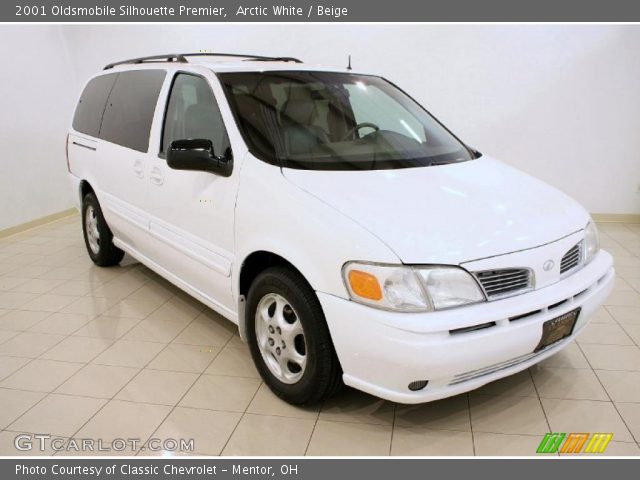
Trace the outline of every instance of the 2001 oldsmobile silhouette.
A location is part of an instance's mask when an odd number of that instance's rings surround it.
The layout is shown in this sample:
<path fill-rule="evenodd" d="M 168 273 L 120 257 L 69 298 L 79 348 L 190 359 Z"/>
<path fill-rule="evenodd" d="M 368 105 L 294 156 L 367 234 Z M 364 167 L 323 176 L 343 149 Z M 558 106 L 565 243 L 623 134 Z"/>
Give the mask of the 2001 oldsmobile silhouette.
<path fill-rule="evenodd" d="M 383 398 L 406 403 L 423 402 L 458 394 L 524 369 L 561 350 L 581 331 L 613 286 L 612 256 L 599 249 L 598 233 L 587 212 L 568 196 L 465 145 L 404 92 L 381 77 L 304 65 L 291 58 L 184 54 L 141 59 L 110 65 L 89 81 L 81 95 L 68 138 L 68 162 L 73 191 L 81 207 L 87 252 L 98 266 L 116 265 L 126 252 L 238 325 L 263 379 L 278 396 L 296 405 L 323 401 L 343 383 Z"/>

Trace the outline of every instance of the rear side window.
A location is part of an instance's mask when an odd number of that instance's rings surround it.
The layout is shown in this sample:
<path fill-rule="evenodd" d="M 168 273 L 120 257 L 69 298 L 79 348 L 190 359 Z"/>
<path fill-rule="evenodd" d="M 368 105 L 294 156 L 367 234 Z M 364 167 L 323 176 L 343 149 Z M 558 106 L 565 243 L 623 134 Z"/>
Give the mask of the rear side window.
<path fill-rule="evenodd" d="M 101 121 L 107 100 L 118 74 L 113 73 L 97 77 L 91 80 L 84 89 L 75 112 L 72 125 L 75 130 L 90 136 L 98 137 Z"/>
<path fill-rule="evenodd" d="M 145 153 L 148 149 L 150 130 L 157 101 L 166 73 L 162 70 L 138 70 L 119 73 L 111 92 L 105 109 L 99 136 L 100 138 L 113 143 Z"/>

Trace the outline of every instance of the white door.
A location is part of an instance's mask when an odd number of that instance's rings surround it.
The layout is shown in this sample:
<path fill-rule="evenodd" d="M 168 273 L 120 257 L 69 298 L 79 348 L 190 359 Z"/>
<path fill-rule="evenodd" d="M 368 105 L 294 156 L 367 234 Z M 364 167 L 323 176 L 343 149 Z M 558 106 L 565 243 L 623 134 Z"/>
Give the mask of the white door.
<path fill-rule="evenodd" d="M 212 141 L 215 155 L 231 155 L 230 143 L 222 117 L 208 79 L 194 73 L 176 72 L 169 91 L 160 141 L 159 154 L 150 157 L 147 207 L 150 217 L 150 232 L 152 239 L 151 258 L 188 287 L 206 298 L 223 312 L 235 312 L 232 296 L 230 279 L 234 244 L 234 209 L 239 175 L 236 168 L 230 177 L 221 177 L 209 172 L 181 171 L 170 169 L 166 162 L 166 152 L 172 141 L 187 139 L 207 139 Z"/>
<path fill-rule="evenodd" d="M 106 219 L 116 238 L 134 249 L 140 249 L 148 237 L 148 217 L 144 210 L 145 205 L 149 163 L 149 142 L 152 124 L 160 92 L 167 73 L 163 70 L 145 69 L 120 72 L 112 75 L 117 75 L 106 104 L 100 127 L 100 140 L 97 152 L 95 167 L 99 200 Z"/>

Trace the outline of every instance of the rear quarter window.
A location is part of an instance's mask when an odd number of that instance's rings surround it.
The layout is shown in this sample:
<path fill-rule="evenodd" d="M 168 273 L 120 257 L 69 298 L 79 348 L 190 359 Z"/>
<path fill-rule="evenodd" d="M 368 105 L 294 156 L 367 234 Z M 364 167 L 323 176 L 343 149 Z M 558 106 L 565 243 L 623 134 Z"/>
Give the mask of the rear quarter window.
<path fill-rule="evenodd" d="M 167 73 L 162 70 L 138 70 L 119 73 L 108 99 L 102 120 L 99 137 L 104 140 L 142 152 L 147 152 L 152 121 L 160 91 Z"/>
<path fill-rule="evenodd" d="M 98 137 L 103 114 L 107 100 L 118 75 L 117 73 L 113 73 L 97 77 L 88 82 L 81 96 L 76 109 L 72 124 L 74 129 L 79 132 L 91 136 Z"/>

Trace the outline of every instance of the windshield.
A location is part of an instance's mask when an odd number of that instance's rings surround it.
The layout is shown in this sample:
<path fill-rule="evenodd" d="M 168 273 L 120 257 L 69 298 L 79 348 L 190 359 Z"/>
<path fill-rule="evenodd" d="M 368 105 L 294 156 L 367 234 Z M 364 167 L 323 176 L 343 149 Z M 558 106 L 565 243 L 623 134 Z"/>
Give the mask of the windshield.
<path fill-rule="evenodd" d="M 339 73 L 294 71 L 224 73 L 220 76 L 241 131 L 252 153 L 262 160 L 289 168 L 324 170 L 370 170 L 418 167 L 461 162 L 474 158 L 472 153 L 454 136 L 418 104 L 396 87 L 379 77 Z"/>

